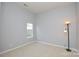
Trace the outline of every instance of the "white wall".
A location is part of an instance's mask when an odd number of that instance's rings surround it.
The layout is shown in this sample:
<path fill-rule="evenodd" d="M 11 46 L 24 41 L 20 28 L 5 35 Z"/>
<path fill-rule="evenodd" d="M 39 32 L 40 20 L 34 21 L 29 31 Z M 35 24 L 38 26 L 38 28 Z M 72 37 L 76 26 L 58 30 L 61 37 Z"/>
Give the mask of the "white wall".
<path fill-rule="evenodd" d="M 77 15 L 77 48 L 79 52 L 79 2 L 76 3 L 76 9 L 77 7 L 76 11 Z"/>
<path fill-rule="evenodd" d="M 15 47 L 21 44 L 23 44 L 29 41 L 32 41 L 34 39 L 26 39 L 26 24 L 27 22 L 34 23 L 33 19 L 34 21 L 34 15 L 35 14 L 31 13 L 25 9 L 21 8 L 20 6 L 15 3 L 11 3 L 7 2 L 6 3 L 2 3 L 2 12 L 1 10 L 2 14 L 1 28 L 1 36 L 0 43 L 1 41 L 0 46 L 0 52 L 1 52 L 8 49 Z"/>
<path fill-rule="evenodd" d="M 1 31 L 1 27 L 2 15 L 1 16 L 2 11 L 1 2 L 0 3 L 0 50 L 2 45 L 1 42 L 2 44 L 1 39 L 1 34 L 2 36 Z"/>
<path fill-rule="evenodd" d="M 0 27 L 1 25 L 1 1 L 0 3 Z M 1 35 L 0 33 L 0 37 L 1 39 Z M 1 29 L 0 32 L 1 34 Z"/>
<path fill-rule="evenodd" d="M 1 1 L 0 3 L 0 19 L 1 17 Z"/>
<path fill-rule="evenodd" d="M 64 38 L 67 36 L 65 32 L 64 34 L 64 20 L 68 18 L 71 22 L 70 29 L 70 42 L 71 48 L 76 48 L 76 17 L 75 8 L 75 4 L 71 4 L 71 5 L 60 7 L 59 7 L 47 12 L 39 14 L 37 17 L 37 40 L 45 41 L 55 44 L 63 46 L 65 46 L 66 48 L 67 44 L 67 39 Z"/>
<path fill-rule="evenodd" d="M 1 1 L 0 3 L 0 29 L 1 27 Z M 0 40 L 1 38 L 1 28 L 0 30 Z M 0 43 L 1 43 L 1 42 L 0 41 Z"/>

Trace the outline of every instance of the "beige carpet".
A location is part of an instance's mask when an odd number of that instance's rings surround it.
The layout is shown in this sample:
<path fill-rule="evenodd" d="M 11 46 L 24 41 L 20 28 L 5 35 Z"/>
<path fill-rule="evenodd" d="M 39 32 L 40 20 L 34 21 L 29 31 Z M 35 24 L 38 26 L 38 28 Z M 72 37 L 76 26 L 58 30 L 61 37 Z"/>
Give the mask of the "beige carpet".
<path fill-rule="evenodd" d="M 30 44 L 20 48 L 14 50 L 0 55 L 2 57 L 67 57 L 65 56 L 70 57 L 78 57 L 79 56 L 75 51 L 69 52 L 68 53 L 65 49 L 57 47 L 44 44 L 40 43 L 34 43 Z"/>

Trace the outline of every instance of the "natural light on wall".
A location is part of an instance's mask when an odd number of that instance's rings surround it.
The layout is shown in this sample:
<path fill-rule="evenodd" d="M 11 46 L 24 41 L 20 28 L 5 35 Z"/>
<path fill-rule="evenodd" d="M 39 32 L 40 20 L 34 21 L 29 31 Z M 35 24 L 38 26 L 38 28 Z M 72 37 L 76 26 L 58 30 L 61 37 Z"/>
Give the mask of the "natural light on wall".
<path fill-rule="evenodd" d="M 33 38 L 33 24 L 31 23 L 27 23 L 27 38 Z"/>

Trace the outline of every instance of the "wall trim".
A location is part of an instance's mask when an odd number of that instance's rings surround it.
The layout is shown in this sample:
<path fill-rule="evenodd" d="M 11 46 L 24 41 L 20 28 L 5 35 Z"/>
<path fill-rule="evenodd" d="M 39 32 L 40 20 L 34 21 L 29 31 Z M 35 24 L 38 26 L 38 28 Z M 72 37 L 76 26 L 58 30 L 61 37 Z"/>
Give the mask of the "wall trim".
<path fill-rule="evenodd" d="M 39 41 L 36 42 L 40 43 L 49 45 L 54 46 L 61 48 L 67 49 L 65 48 L 68 48 L 60 45 L 59 45 L 48 42 L 44 41 L 37 40 Z M 71 48 L 71 50 L 77 52 L 78 55 L 79 53 L 79 51 L 77 49 L 73 48 Z"/>
<path fill-rule="evenodd" d="M 31 42 L 27 42 L 23 44 L 17 46 L 13 48 L 11 48 L 1 52 L 0 53 L 1 54 L 9 52 L 18 48 L 20 48 L 29 44 L 36 42 L 37 41 L 29 41 Z"/>
<path fill-rule="evenodd" d="M 23 44 L 16 46 L 18 47 L 11 48 L 1 52 L 0 53 L 1 54 L 9 52 L 18 48 L 20 48 L 29 44 L 37 42 L 38 43 L 40 43 L 48 45 L 55 46 L 61 48 L 65 48 L 63 49 L 68 48 L 60 45 L 59 45 L 48 42 L 44 41 L 36 40 L 37 41 L 33 41 L 27 42 Z M 79 55 L 79 51 L 77 49 L 73 48 L 70 49 L 77 52 L 77 55 Z"/>

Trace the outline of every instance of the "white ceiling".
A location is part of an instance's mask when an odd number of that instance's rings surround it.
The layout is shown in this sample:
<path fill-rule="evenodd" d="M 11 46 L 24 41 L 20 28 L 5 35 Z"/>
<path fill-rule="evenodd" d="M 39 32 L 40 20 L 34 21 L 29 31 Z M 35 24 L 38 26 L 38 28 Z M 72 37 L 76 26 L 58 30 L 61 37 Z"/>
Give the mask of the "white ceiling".
<path fill-rule="evenodd" d="M 18 3 L 21 5 L 25 8 L 34 13 L 39 13 L 51 10 L 51 9 L 56 8 L 60 6 L 63 6 L 68 5 L 73 3 L 71 2 L 26 2 L 22 3 Z M 25 3 L 27 6 L 24 6 Z"/>

